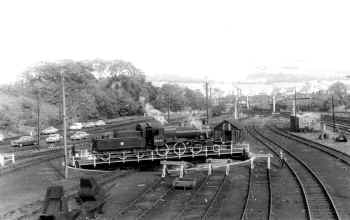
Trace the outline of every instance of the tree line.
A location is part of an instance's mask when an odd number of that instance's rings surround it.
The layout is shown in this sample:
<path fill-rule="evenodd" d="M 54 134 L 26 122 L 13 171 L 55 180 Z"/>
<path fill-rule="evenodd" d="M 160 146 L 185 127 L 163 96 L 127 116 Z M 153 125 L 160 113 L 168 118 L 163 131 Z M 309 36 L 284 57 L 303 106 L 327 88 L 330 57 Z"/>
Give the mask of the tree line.
<path fill-rule="evenodd" d="M 40 102 L 40 111 L 42 115 L 46 115 L 41 122 L 43 126 L 60 124 L 61 120 L 61 75 L 64 76 L 66 96 L 66 109 L 68 118 L 70 122 L 114 118 L 124 115 L 142 115 L 145 111 L 144 106 L 147 102 L 152 105 L 157 109 L 166 112 L 169 107 L 171 111 L 179 111 L 186 108 L 195 109 L 202 109 L 205 105 L 205 97 L 200 91 L 182 87 L 174 84 L 164 84 L 160 87 L 155 87 L 152 83 L 147 81 L 144 73 L 129 62 L 118 60 L 107 61 L 103 60 L 73 61 L 69 60 L 58 62 L 47 62 L 39 64 L 29 68 L 24 72 L 20 81 L 13 85 L 1 86 L 0 91 L 5 95 L 20 97 L 19 102 L 21 102 L 16 110 L 17 119 L 8 116 L 6 112 L 0 113 L 0 121 L 7 121 L 1 124 L 0 127 L 15 123 L 19 123 L 27 125 L 35 125 L 35 117 L 37 109 L 37 103 Z M 6 106 L 6 102 L 0 105 Z"/>

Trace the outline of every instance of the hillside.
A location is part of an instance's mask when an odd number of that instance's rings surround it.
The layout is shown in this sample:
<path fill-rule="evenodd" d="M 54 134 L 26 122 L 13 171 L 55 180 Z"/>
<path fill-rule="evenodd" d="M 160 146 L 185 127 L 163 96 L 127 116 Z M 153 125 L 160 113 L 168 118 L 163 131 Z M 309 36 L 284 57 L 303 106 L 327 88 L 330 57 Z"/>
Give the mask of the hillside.
<path fill-rule="evenodd" d="M 23 74 L 23 79 L 15 84 L 0 87 L 0 131 L 7 136 L 18 134 L 30 134 L 37 122 L 37 99 L 40 99 L 40 123 L 42 128 L 50 125 L 61 126 L 61 74 L 64 78 L 66 95 L 66 107 L 68 123 L 92 121 L 99 119 L 107 119 L 130 115 L 143 115 L 145 111 L 145 104 L 150 105 L 159 110 L 166 112 L 171 101 L 170 110 L 175 111 L 183 110 L 186 106 L 191 109 L 201 109 L 204 105 L 204 98 L 201 92 L 175 85 L 165 84 L 160 87 L 156 87 L 146 80 L 146 76 L 137 68 L 130 63 L 118 60 L 107 61 L 101 60 L 92 60 L 76 61 L 66 60 L 61 62 L 41 63 L 29 68 Z"/>
<path fill-rule="evenodd" d="M 10 136 L 15 136 L 19 134 L 27 134 L 34 131 L 37 121 L 37 101 L 31 97 L 20 95 L 9 94 L 3 91 L 0 91 L 0 133 L 4 135 L 5 137 Z M 46 126 L 50 123 L 58 123 L 53 119 L 58 118 L 58 109 L 56 106 L 45 103 L 41 103 L 40 108 L 44 110 L 40 113 L 41 121 L 41 126 Z"/>

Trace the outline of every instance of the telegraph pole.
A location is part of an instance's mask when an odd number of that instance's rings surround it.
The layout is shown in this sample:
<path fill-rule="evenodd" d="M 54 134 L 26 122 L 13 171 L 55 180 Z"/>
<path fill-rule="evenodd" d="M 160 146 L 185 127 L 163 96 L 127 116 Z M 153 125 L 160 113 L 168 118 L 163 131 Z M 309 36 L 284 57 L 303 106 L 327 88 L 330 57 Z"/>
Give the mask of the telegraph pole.
<path fill-rule="evenodd" d="M 170 93 L 169 91 L 168 98 L 168 113 L 167 111 L 168 117 L 168 123 L 170 119 L 170 108 L 171 102 Z"/>
<path fill-rule="evenodd" d="M 206 97 L 206 112 L 207 124 L 209 124 L 209 104 L 208 89 L 208 81 L 205 82 Z"/>
<path fill-rule="evenodd" d="M 37 143 L 39 149 L 40 146 L 40 94 L 38 89 L 37 94 Z"/>
<path fill-rule="evenodd" d="M 64 149 L 64 155 L 65 173 L 65 179 L 69 178 L 68 177 L 68 168 L 67 147 L 67 139 L 66 122 L 66 112 L 65 95 L 65 90 L 64 79 L 64 75 L 62 71 L 61 72 L 61 77 L 62 95 L 62 109 L 63 127 L 63 131 Z"/>
<path fill-rule="evenodd" d="M 296 103 L 297 99 L 296 89 L 295 87 L 294 100 L 294 104 L 293 102 L 294 106 L 294 115 L 296 119 L 297 111 L 297 107 Z"/>
<path fill-rule="evenodd" d="M 237 120 L 238 118 L 238 106 L 239 92 L 239 88 L 236 89 L 237 93 L 235 97 L 234 110 L 234 119 Z"/>
<path fill-rule="evenodd" d="M 332 105 L 332 114 L 333 128 L 333 132 L 336 132 L 335 122 L 335 118 L 334 105 L 334 96 L 332 95 L 331 103 Z"/>
<path fill-rule="evenodd" d="M 246 106 L 247 110 L 249 110 L 249 106 L 250 108 L 249 103 L 249 96 L 247 94 L 246 99 Z"/>

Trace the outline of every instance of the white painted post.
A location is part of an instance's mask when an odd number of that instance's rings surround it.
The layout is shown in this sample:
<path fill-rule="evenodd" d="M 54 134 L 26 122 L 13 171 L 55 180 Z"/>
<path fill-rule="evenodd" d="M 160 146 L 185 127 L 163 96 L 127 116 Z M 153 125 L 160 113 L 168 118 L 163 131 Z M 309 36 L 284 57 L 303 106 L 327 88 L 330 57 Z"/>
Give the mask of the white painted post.
<path fill-rule="evenodd" d="M 251 161 L 251 169 L 254 169 L 254 158 L 252 158 Z"/>
<path fill-rule="evenodd" d="M 212 175 L 212 165 L 210 162 L 208 165 L 208 175 Z"/>
<path fill-rule="evenodd" d="M 96 166 L 96 156 L 93 156 L 93 164 L 95 168 Z"/>
<path fill-rule="evenodd" d="M 283 156 L 283 152 L 284 151 L 280 150 L 280 159 L 283 160 L 284 154 Z"/>
<path fill-rule="evenodd" d="M 154 159 L 154 153 L 155 152 L 151 151 L 151 156 L 152 162 Z"/>
<path fill-rule="evenodd" d="M 162 172 L 162 176 L 160 177 L 165 178 L 166 176 L 167 164 L 164 163 L 163 166 Z"/>
<path fill-rule="evenodd" d="M 15 155 L 16 154 L 12 153 L 12 162 L 14 165 L 15 161 Z"/>
<path fill-rule="evenodd" d="M 270 155 L 268 155 L 267 166 L 267 167 L 270 171 Z"/>
<path fill-rule="evenodd" d="M 0 156 L 0 164 L 1 166 L 5 166 L 5 162 L 4 157 L 1 153 Z"/>
<path fill-rule="evenodd" d="M 74 166 L 75 168 L 75 156 L 72 156 L 73 167 Z"/>
<path fill-rule="evenodd" d="M 227 164 L 226 167 L 226 176 L 228 176 L 230 171 L 230 164 Z"/>
<path fill-rule="evenodd" d="M 184 165 L 185 164 L 181 163 L 180 170 L 180 178 L 183 178 L 184 174 Z"/>
<path fill-rule="evenodd" d="M 206 159 L 208 157 L 207 153 L 208 149 L 206 148 L 209 146 L 205 146 L 205 151 Z"/>

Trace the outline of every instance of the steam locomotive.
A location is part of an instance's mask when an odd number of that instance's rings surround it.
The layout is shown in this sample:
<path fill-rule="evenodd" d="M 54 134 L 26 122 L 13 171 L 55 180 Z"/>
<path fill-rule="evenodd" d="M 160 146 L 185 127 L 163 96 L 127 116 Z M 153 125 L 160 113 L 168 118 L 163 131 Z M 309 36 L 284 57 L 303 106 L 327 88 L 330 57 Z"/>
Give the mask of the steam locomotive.
<path fill-rule="evenodd" d="M 158 148 L 173 146 L 179 143 L 183 143 L 187 146 L 193 146 L 197 144 L 206 145 L 221 144 L 224 142 L 232 142 L 230 141 L 238 142 L 242 137 L 242 129 L 233 126 L 227 121 L 218 124 L 211 129 L 208 127 L 201 129 L 191 127 L 169 126 L 164 127 L 160 124 L 153 122 L 145 122 L 137 124 L 134 130 L 121 131 L 115 130 L 105 135 L 97 137 L 92 140 L 92 151 L 101 153 L 106 152 L 124 151 L 133 152 L 137 152 L 151 150 Z"/>

